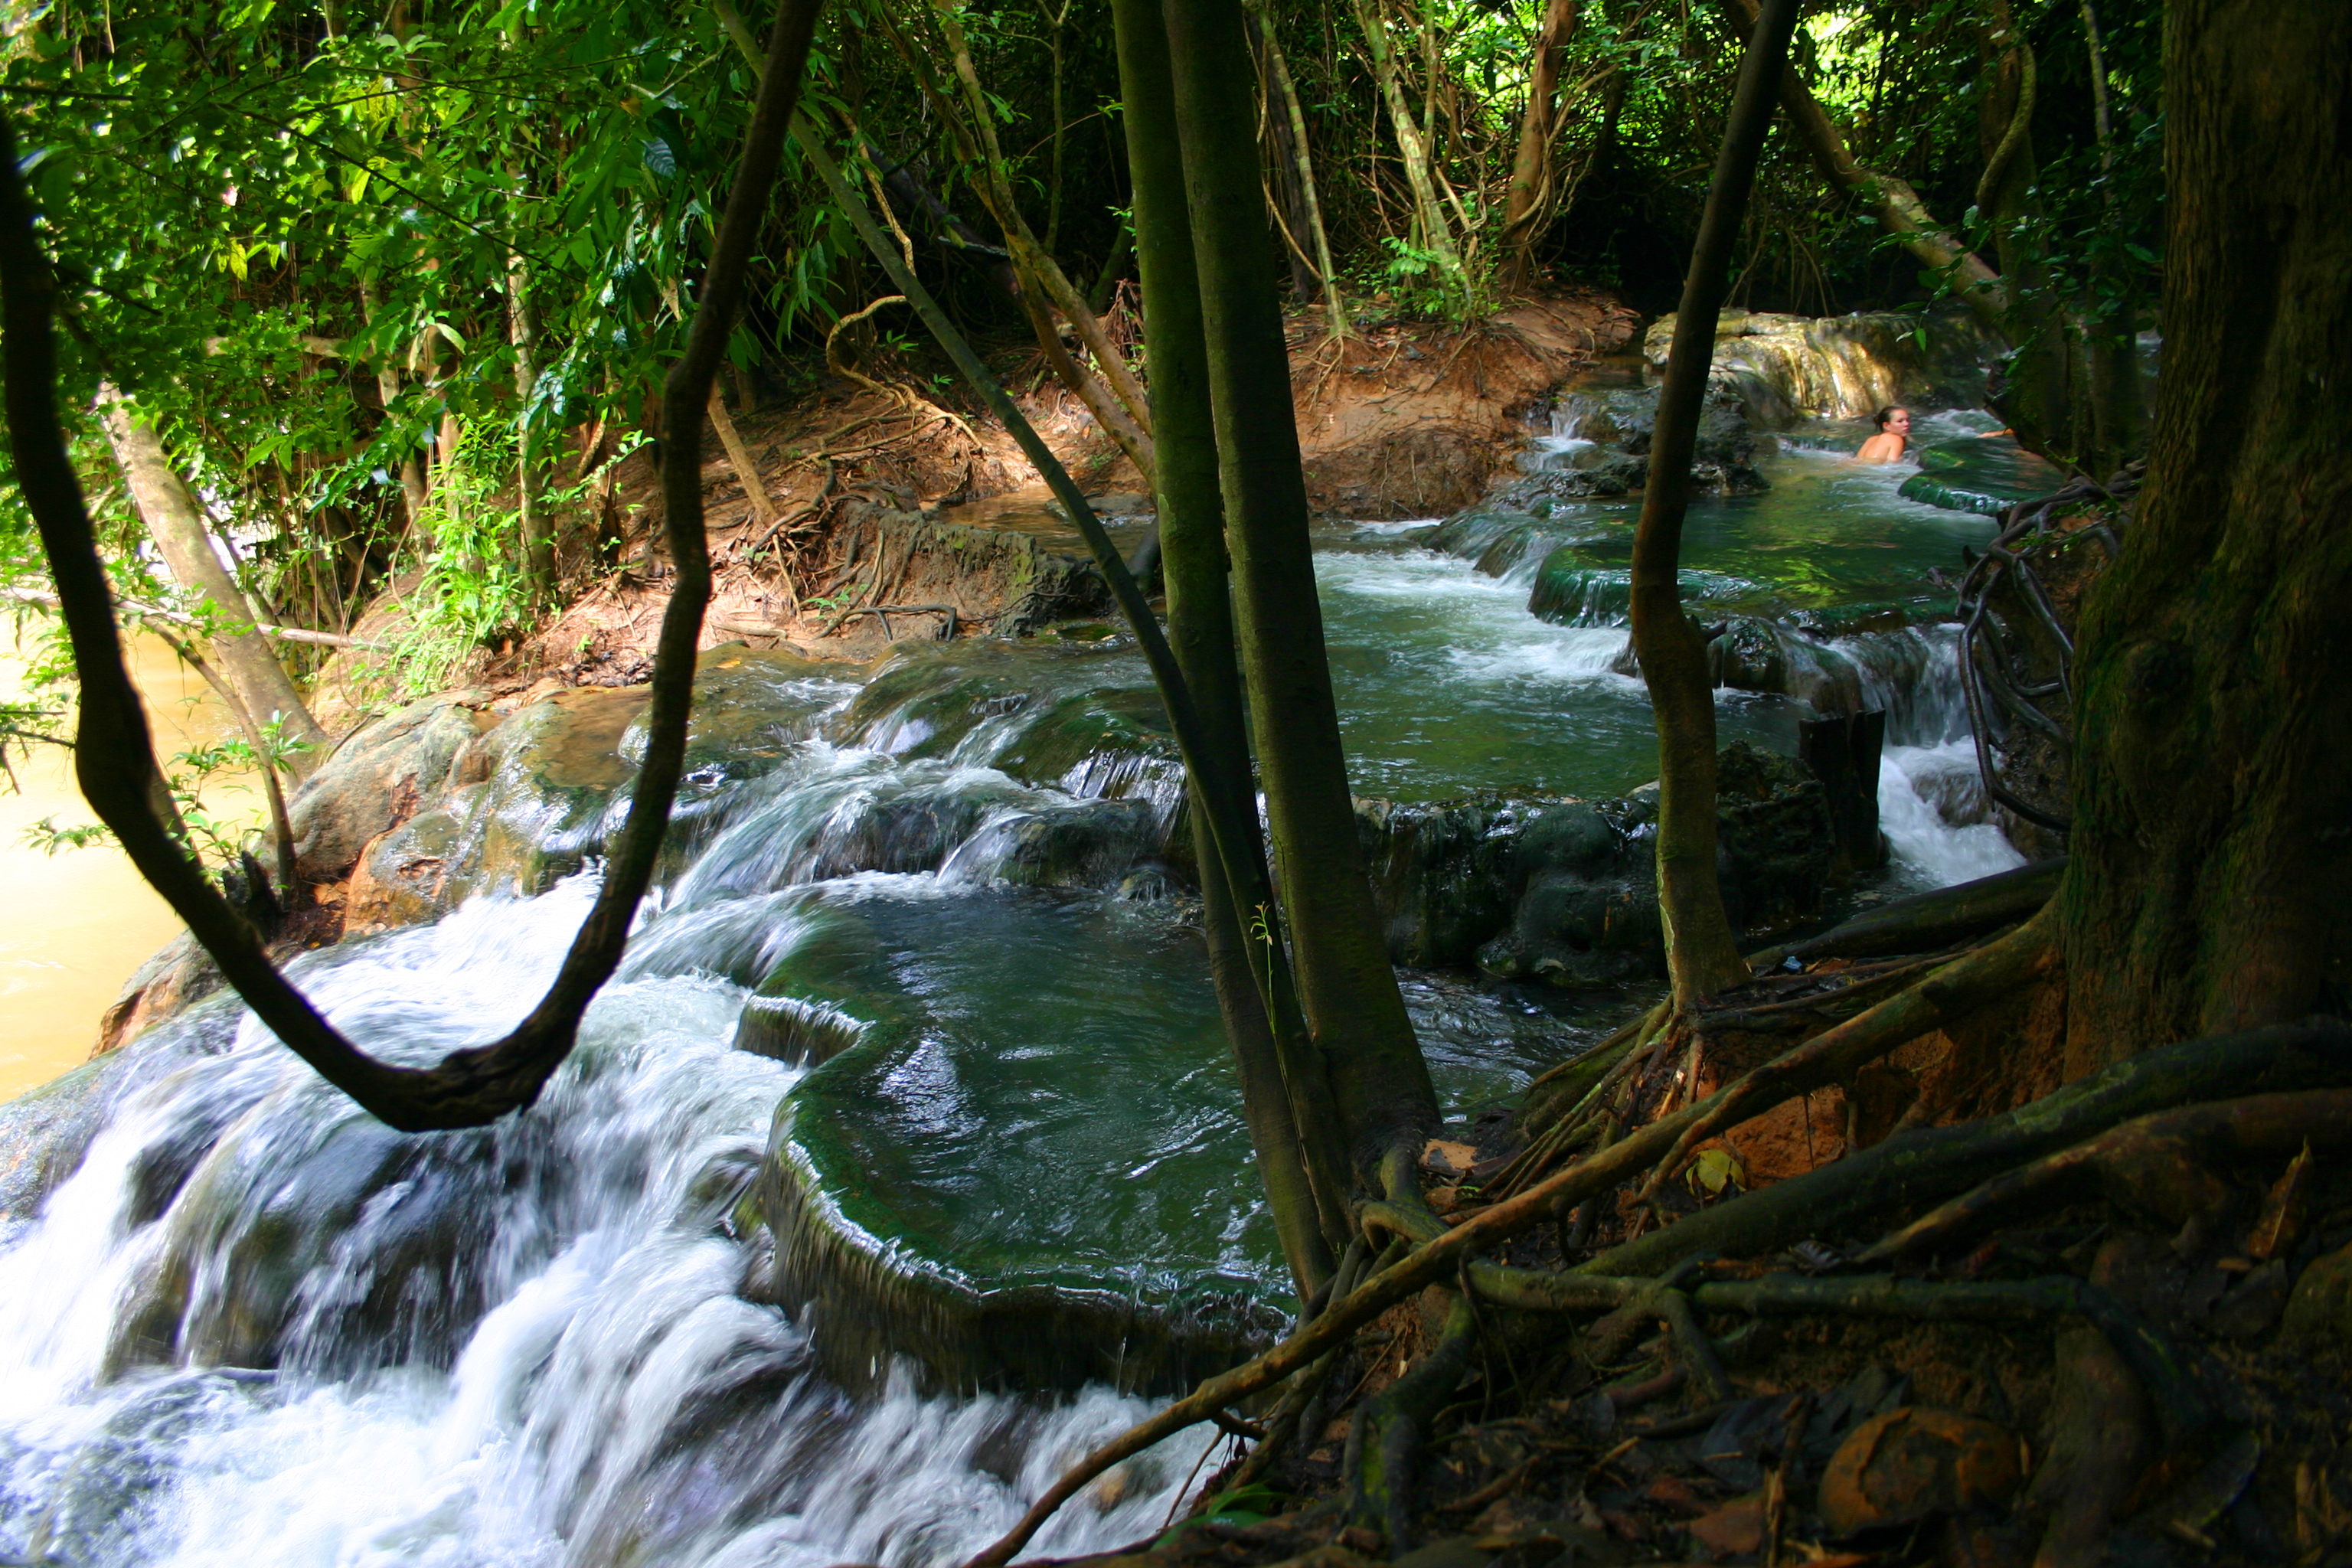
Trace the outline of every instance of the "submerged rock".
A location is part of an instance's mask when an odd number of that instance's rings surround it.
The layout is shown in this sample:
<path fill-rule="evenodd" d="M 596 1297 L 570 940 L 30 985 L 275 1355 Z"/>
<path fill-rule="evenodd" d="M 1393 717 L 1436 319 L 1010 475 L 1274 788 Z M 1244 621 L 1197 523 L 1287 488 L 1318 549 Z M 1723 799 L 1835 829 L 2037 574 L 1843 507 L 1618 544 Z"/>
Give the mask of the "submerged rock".
<path fill-rule="evenodd" d="M 1915 454 L 1921 471 L 1905 481 L 1898 492 L 1908 500 L 1946 509 L 1995 517 L 2018 502 L 2055 492 L 2065 480 L 2061 468 L 2007 442 L 1970 438 L 1923 447 Z"/>
<path fill-rule="evenodd" d="M 1358 802 L 1359 821 L 1392 957 L 1416 966 L 1471 963 L 1496 978 L 1538 980 L 1569 989 L 1608 987 L 1664 974 L 1664 943 L 1654 889 L 1654 790 L 1615 800 L 1486 800 L 1416 805 Z M 1832 829 L 1821 784 L 1797 763 L 1736 742 L 1720 755 L 1718 872 L 1735 926 L 1759 936 L 1817 913 L 1830 881 Z"/>
<path fill-rule="evenodd" d="M 852 1387 L 874 1386 L 902 1356 L 933 1386 L 1067 1390 L 1098 1380 L 1129 1390 L 1171 1390 L 1231 1363 L 1279 1328 L 1282 1283 L 1262 1261 L 1273 1251 L 1250 1180 L 1221 1028 L 1194 936 L 1109 901 L 978 889 L 951 899 L 809 895 L 791 947 L 741 1014 L 738 1046 L 817 1065 L 784 1099 L 751 1206 L 776 1248 L 752 1291 L 794 1310 L 831 1373 Z"/>

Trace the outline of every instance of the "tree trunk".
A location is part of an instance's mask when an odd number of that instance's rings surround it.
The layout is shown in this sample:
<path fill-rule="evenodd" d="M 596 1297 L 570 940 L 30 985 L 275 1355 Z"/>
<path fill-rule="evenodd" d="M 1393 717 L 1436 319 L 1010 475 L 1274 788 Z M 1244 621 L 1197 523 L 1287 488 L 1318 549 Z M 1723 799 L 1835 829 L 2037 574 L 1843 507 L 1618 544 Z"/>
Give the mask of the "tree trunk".
<path fill-rule="evenodd" d="M 1528 89 L 1508 189 L 1501 240 L 1507 287 L 1524 291 L 1533 277 L 1532 251 L 1554 203 L 1553 151 L 1558 136 L 1556 96 L 1567 47 L 1581 16 L 1580 0 L 1547 0 L 1535 57 L 1530 64 Z"/>
<path fill-rule="evenodd" d="M 1284 237 L 1292 299 L 1302 302 L 1314 299 L 1321 290 L 1322 278 L 1308 247 L 1312 241 L 1308 207 L 1300 175 L 1299 143 L 1281 88 L 1276 84 L 1273 64 L 1276 48 L 1261 8 L 1250 11 L 1250 35 L 1257 68 L 1261 110 L 1260 120 L 1272 201 Z"/>
<path fill-rule="evenodd" d="M 2073 1076 L 2168 1041 L 2343 1009 L 2347 942 L 2345 889 L 2352 884 L 2352 690 L 2342 673 L 2352 667 L 2352 405 L 2330 393 L 2352 348 L 2352 170 L 2340 147 L 2343 105 L 2352 101 L 2352 9 L 2287 9 L 2244 0 L 2171 0 L 2167 25 L 2168 240 L 2163 305 L 2166 362 L 2145 488 L 2117 560 L 2093 591 L 2081 626 L 2072 861 L 2060 898 L 2069 988 L 2067 1070 Z"/>
<path fill-rule="evenodd" d="M 1165 12 L 1199 277 L 1223 493 L 1244 667 L 1282 897 L 1297 959 L 1300 998 L 1327 1066 L 1360 1173 L 1398 1144 L 1417 1145 L 1436 1124 L 1436 1099 L 1388 958 L 1357 836 L 1326 652 L 1308 535 L 1308 513 L 1254 134 L 1249 57 L 1239 0 L 1167 0 Z"/>
<path fill-rule="evenodd" d="M 766 489 L 755 458 L 741 437 L 723 402 L 715 378 L 708 400 L 708 414 L 727 457 L 749 500 L 754 519 L 761 526 L 772 521 L 777 510 Z"/>
<path fill-rule="evenodd" d="M 551 599 L 557 588 L 553 531 L 541 500 L 541 471 L 533 451 L 531 405 L 538 379 L 536 321 L 528 299 L 528 270 L 520 252 L 509 250 L 508 264 L 508 319 L 509 342 L 515 354 L 514 379 L 516 393 L 517 497 L 525 581 L 533 601 Z"/>
<path fill-rule="evenodd" d="M 398 477 L 409 527 L 427 551 L 432 544 L 430 521 L 425 510 L 426 482 L 423 463 L 412 450 L 398 461 Z M 387 418 L 402 393 L 403 385 L 396 357 L 388 353 L 378 356 L 376 377 L 380 401 Z M 372 323 L 378 307 L 374 284 L 362 280 L 359 289 L 365 319 Z"/>
<path fill-rule="evenodd" d="M 1272 100 L 1268 114 L 1276 114 L 1288 131 L 1278 140 L 1286 146 L 1314 250 L 1314 263 L 1326 309 L 1328 327 L 1333 337 L 1345 337 L 1350 330 L 1322 210 L 1302 105 L 1285 54 L 1264 0 L 1247 0 L 1255 37 L 1262 47 Z"/>
<path fill-rule="evenodd" d="M 1157 495 L 1170 639 L 1218 763 L 1249 798 L 1250 758 L 1234 643 L 1206 347 L 1163 23 L 1158 0 L 1114 0 L 1149 371 L 1158 450 Z M 1329 1274 L 1334 1263 L 1303 1134 L 1316 1130 L 1295 1108 L 1249 947 L 1248 918 L 1224 869 L 1202 791 L 1195 783 L 1191 808 L 1212 974 L 1240 1070 L 1244 1110 L 1274 1218 L 1303 1302 Z M 1266 896 L 1262 841 L 1254 830 L 1244 846 L 1231 847 L 1253 900 Z M 1323 1206 L 1345 1226 L 1344 1190 L 1322 1193 Z M 1302 1072 L 1320 1069 L 1311 1050 L 1293 1052 Z"/>
<path fill-rule="evenodd" d="M 1865 203 L 1885 227 L 1928 269 L 1955 271 L 1955 289 L 1982 323 L 1996 331 L 2004 331 L 2008 292 L 2000 276 L 1959 240 L 1940 227 L 1908 182 L 1865 168 L 1854 160 L 1843 137 L 1792 66 L 1782 68 L 1780 93 L 1793 129 L 1824 178 L 1833 188 L 1852 193 Z M 1757 0 L 1732 0 L 1732 13 L 1745 33 L 1753 30 L 1758 16 Z"/>
<path fill-rule="evenodd" d="M 1468 277 L 1438 194 L 1428 144 L 1405 100 L 1381 0 L 1352 0 L 1354 14 L 1367 43 L 1377 87 L 1385 104 L 1413 198 L 1422 247 L 1433 256 L 1444 274 L 1447 288 L 1467 300 Z"/>
<path fill-rule="evenodd" d="M 940 3 L 935 12 L 950 50 L 952 66 L 979 137 L 982 178 L 974 187 L 997 218 L 1025 288 L 1037 289 L 1071 322 L 1137 429 L 1150 437 L 1149 402 L 1141 385 L 1046 247 L 1039 244 L 1020 211 L 1006 173 L 1008 166 L 998 143 L 995 124 L 961 28 L 950 4 Z M 1140 463 L 1150 479 L 1149 460 Z"/>
<path fill-rule="evenodd" d="M 963 105 L 962 114 L 939 83 L 927 56 L 882 13 L 876 18 L 917 79 L 919 87 L 957 143 L 960 153 L 973 167 L 972 189 L 997 223 L 1005 243 L 1001 254 L 1013 280 L 1008 291 L 1025 314 L 1056 378 L 1086 405 L 1100 425 L 1150 484 L 1155 460 L 1150 450 L 1149 401 L 1143 388 L 1104 333 L 1100 321 L 1028 228 L 1008 181 L 993 122 L 960 26 L 951 11 L 942 7 L 937 16 L 948 44 Z M 1071 358 L 1051 322 L 1047 303 L 1062 310 L 1103 373 L 1097 377 Z M 738 21 L 728 25 L 740 44 L 749 35 Z M 731 4 L 718 0 L 722 22 L 733 14 Z M 923 195 L 943 218 L 946 213 L 926 191 Z M 961 228 L 950 216 L 945 222 L 950 230 Z"/>
<path fill-rule="evenodd" d="M 170 461 L 153 428 L 111 384 L 102 384 L 99 396 L 102 423 L 125 482 L 174 580 L 211 605 L 215 621 L 207 633 L 228 679 L 257 722 L 279 715 L 285 734 L 322 747 L 328 739 L 257 627 L 261 621 L 215 551 L 210 528 L 198 502 Z M 298 776 L 314 765 L 316 758 L 297 757 L 292 765 Z"/>
<path fill-rule="evenodd" d="M 1675 1003 L 1679 1009 L 1749 978 L 1723 904 L 1717 878 L 1717 760 L 1714 697 L 1700 632 L 1680 607 L 1678 575 L 1679 543 L 1697 426 L 1709 376 L 1717 318 L 1728 288 L 1728 269 L 1796 19 L 1797 0 L 1767 0 L 1759 23 L 1752 28 L 1682 296 L 1659 405 L 1632 568 L 1632 639 L 1652 700 L 1659 739 L 1660 797 L 1655 869 Z"/>

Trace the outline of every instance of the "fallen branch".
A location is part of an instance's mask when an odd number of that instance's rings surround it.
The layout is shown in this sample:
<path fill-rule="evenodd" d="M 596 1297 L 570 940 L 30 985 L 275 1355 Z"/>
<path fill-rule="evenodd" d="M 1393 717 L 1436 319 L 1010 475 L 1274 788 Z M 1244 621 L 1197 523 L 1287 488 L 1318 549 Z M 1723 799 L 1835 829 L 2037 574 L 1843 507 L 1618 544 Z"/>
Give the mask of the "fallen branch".
<path fill-rule="evenodd" d="M 387 646 L 333 633 L 257 622 L 253 629 L 263 636 L 291 642 L 375 652 L 390 651 Z M 189 629 L 203 629 L 205 623 L 196 617 L 179 611 L 125 599 L 116 599 L 118 612 L 131 617 L 161 623 Z M 14 585 L 0 590 L 0 596 L 55 610 L 62 607 L 57 595 L 29 586 Z"/>
<path fill-rule="evenodd" d="M 1657 1163 L 1653 1189 L 1680 1165 L 1697 1144 L 1810 1089 L 1849 1080 L 1853 1071 L 1908 1041 L 1936 1030 L 2013 993 L 2048 971 L 2059 959 L 2053 920 L 2045 910 L 2011 933 L 1939 968 L 1906 991 L 1828 1030 L 1739 1079 L 1715 1096 L 1679 1131 L 1670 1152 Z M 1842 1064 L 1836 1070 L 1822 1070 L 1832 1060 Z"/>
<path fill-rule="evenodd" d="M 896 637 L 889 628 L 888 616 L 895 614 L 939 614 L 947 617 L 943 638 L 952 638 L 961 622 L 961 612 L 953 605 L 945 604 L 904 605 L 862 606 L 845 611 L 829 621 L 821 629 L 820 636 L 831 636 L 850 620 L 862 616 L 872 616 L 882 620 L 887 637 Z"/>
<path fill-rule="evenodd" d="M 1813 937 L 1766 949 L 1748 959 L 1752 969 L 1759 973 L 1779 967 L 1790 956 L 1804 962 L 1825 956 L 1873 957 L 1935 951 L 2031 918 L 2049 903 L 2066 865 L 2060 857 L 1951 887 L 1895 900 Z"/>

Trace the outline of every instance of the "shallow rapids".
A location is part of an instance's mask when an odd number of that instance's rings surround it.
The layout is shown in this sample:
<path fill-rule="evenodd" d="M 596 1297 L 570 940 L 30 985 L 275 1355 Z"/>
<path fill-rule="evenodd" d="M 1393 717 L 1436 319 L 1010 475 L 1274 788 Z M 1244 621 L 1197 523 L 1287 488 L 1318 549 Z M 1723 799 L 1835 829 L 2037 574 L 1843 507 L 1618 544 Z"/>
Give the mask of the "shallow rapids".
<path fill-rule="evenodd" d="M 877 1399 L 853 1404 L 814 1371 L 804 1338 L 784 1314 L 738 1294 L 751 1257 L 729 1219 L 794 1069 L 728 1047 L 740 988 L 691 973 L 614 983 L 591 1009 L 579 1048 L 533 1110 L 488 1130 L 401 1140 L 356 1111 L 246 1017 L 218 1006 L 144 1042 L 79 1170 L 0 1255 L 0 1559 L 74 1564 L 505 1566 L 635 1563 L 717 1567 L 953 1561 L 1002 1531 L 1076 1452 L 1135 1419 L 1147 1406 L 1098 1390 L 1050 1408 L 1007 1397 L 921 1398 L 901 1380 Z M 547 983 L 589 900 L 584 878 L 534 900 L 480 900 L 444 921 L 297 966 L 303 987 L 370 1050 L 413 1060 L 496 1036 Z M 1158 1525 L 1202 1443 L 1187 1437 L 1146 1458 L 1056 1524 L 1049 1548 L 1068 1552 L 1134 1539 Z M 142 1324 L 176 1289 L 185 1300 L 182 1345 L 142 1342 Z M 266 1346 L 250 1339 L 271 1307 L 285 1326 Z"/>
<path fill-rule="evenodd" d="M 47 1092 L 48 1131 L 20 1134 L 13 1156 L 60 1151 L 74 1173 L 0 1229 L 0 1560 L 96 1568 L 394 1564 L 471 1568 L 806 1568 L 853 1560 L 914 1568 L 956 1561 L 1003 1530 L 1075 1454 L 1150 1407 L 1097 1384 L 1067 1398 L 928 1395 L 887 1364 L 859 1398 L 820 1371 L 811 1335 L 757 1283 L 782 1265 L 745 1218 L 780 1100 L 809 1073 L 734 1045 L 738 1016 L 763 979 L 850 930 L 931 1032 L 856 1089 L 886 1107 L 873 1170 L 921 1179 L 936 1235 L 1034 1245 L 1138 1258 L 1135 1296 L 1210 1277 L 1277 1295 L 1280 1284 L 1196 947 L 1153 853 L 1177 797 L 1164 752 L 1103 739 L 1140 674 L 1116 645 L 971 648 L 946 688 L 909 660 L 860 685 L 824 679 L 775 690 L 761 773 L 689 790 L 679 854 L 568 1062 L 533 1110 L 490 1129 L 405 1139 L 362 1116 L 236 1008 L 216 1000 Z M 1381 524 L 1324 538 L 1319 579 L 1357 789 L 1410 802 L 1489 789 L 1620 795 L 1654 774 L 1640 682 L 1620 672 L 1622 624 L 1540 620 L 1528 606 L 1538 555 L 1488 572 L 1428 545 L 1427 526 Z M 415 1061 L 497 1037 L 538 996 L 587 907 L 593 869 L 536 898 L 478 897 L 442 920 L 310 955 L 294 967 L 303 988 L 367 1049 Z M 1986 816 L 1955 688 L 1949 629 L 1898 626 L 1824 643 L 1890 719 L 1880 814 L 1896 860 L 1888 890 L 1980 876 L 2020 859 Z M 1538 991 L 1409 973 L 1406 995 L 1450 1110 L 1492 1103 L 1596 1033 L 1601 1020 Z M 1033 1550 L 1061 1555 L 1136 1541 L 1160 1527 L 1213 1437 L 1193 1433 L 1123 1468 L 1055 1520 Z M 1803 705 L 1790 697 L 1723 692 L 1722 733 L 1789 752 Z M 1066 841 L 1109 868 L 1097 881 L 1023 887 L 1024 868 Z M 1102 1123 L 1068 1087 L 1073 1074 L 1149 1110 L 1150 1142 Z M 1988 531 L 1981 520 L 1896 513 L 1891 527 L 1924 552 Z M 1056 716 L 1076 693 L 1091 703 L 1076 750 Z"/>

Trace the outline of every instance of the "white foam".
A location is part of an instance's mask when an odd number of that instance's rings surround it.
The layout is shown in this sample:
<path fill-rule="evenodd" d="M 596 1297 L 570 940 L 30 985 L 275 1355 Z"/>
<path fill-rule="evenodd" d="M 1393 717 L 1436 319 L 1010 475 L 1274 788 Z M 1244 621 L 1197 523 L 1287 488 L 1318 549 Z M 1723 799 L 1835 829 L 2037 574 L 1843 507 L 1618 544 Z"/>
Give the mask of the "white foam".
<path fill-rule="evenodd" d="M 2025 859 L 1984 812 L 1972 742 L 1965 738 L 1929 746 L 1886 746 L 1879 779 L 1880 825 L 1898 869 L 1919 887 L 1937 889 L 2023 866 Z"/>

